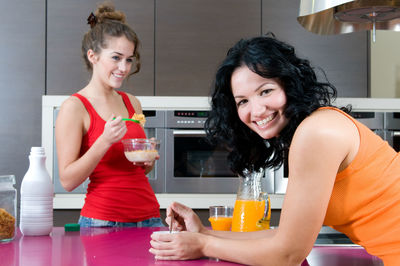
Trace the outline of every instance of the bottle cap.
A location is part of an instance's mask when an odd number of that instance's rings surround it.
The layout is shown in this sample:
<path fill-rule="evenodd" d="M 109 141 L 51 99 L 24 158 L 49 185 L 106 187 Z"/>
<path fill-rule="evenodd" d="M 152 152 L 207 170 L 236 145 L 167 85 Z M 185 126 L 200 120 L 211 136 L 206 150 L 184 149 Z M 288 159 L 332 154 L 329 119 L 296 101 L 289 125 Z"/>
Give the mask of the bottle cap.
<path fill-rule="evenodd" d="M 75 223 L 70 223 L 72 224 L 66 224 L 65 223 L 64 228 L 66 232 L 75 231 L 80 231 L 80 225 Z"/>

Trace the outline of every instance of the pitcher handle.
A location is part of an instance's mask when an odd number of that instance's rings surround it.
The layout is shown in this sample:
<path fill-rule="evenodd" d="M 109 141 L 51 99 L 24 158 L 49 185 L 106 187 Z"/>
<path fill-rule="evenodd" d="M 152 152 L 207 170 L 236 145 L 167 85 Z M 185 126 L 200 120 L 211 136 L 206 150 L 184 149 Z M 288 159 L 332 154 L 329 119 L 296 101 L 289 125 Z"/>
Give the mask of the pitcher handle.
<path fill-rule="evenodd" d="M 261 192 L 259 198 L 260 200 L 264 200 L 265 202 L 264 215 L 262 219 L 260 219 L 259 223 L 264 224 L 266 228 L 264 229 L 269 229 L 269 224 L 271 217 L 271 209 L 270 198 L 267 192 Z"/>

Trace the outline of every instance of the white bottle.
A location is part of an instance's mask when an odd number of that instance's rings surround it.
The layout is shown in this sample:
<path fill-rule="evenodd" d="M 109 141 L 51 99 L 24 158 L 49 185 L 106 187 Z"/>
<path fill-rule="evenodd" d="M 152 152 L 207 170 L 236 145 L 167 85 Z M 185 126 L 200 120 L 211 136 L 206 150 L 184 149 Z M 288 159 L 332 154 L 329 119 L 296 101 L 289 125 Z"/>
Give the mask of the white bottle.
<path fill-rule="evenodd" d="M 46 158 L 44 148 L 42 147 L 32 147 L 29 158 L 30 163 L 29 168 L 22 181 L 21 188 L 20 220 L 20 229 L 24 236 L 30 236 L 49 235 L 52 230 L 53 224 L 53 187 L 51 179 L 45 166 L 45 162 Z"/>

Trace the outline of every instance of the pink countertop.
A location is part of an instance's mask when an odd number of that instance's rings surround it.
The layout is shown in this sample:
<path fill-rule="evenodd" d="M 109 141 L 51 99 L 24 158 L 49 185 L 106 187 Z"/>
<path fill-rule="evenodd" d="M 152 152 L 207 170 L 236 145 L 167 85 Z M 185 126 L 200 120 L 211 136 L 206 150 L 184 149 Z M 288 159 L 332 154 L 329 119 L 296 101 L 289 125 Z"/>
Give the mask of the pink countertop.
<path fill-rule="evenodd" d="M 19 232 L 14 240 L 10 242 L 0 244 L 0 264 L 5 266 L 18 265 L 24 266 L 69 265 L 77 266 L 82 265 L 111 265 L 115 266 L 122 265 L 211 265 L 239 265 L 211 258 L 206 258 L 188 261 L 156 261 L 151 253 L 148 252 L 150 245 L 150 235 L 153 231 L 166 230 L 165 228 L 81 228 L 81 232 L 65 232 L 63 227 L 54 227 L 50 236 L 25 237 Z M 357 247 L 315 247 L 306 260 L 302 265 L 320 265 L 329 266 L 338 265 L 342 266 L 351 265 L 384 265 L 377 259 L 367 254 L 364 249 Z"/>

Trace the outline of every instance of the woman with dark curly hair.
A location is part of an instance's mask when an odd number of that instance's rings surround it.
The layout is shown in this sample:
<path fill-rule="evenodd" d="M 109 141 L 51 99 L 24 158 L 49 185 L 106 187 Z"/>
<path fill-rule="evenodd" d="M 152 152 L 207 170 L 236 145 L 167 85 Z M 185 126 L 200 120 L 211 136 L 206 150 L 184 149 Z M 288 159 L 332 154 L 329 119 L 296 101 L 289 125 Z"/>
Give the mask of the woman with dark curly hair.
<path fill-rule="evenodd" d="M 174 229 L 189 231 L 181 234 L 152 235 L 150 252 L 154 253 L 157 259 L 172 260 L 189 259 L 207 256 L 250 265 L 299 265 L 309 254 L 323 224 L 330 226 L 348 236 L 353 242 L 362 246 L 371 254 L 380 257 L 386 266 L 398 265 L 400 256 L 400 155 L 390 146 L 372 131 L 349 115 L 346 108 L 340 109 L 332 106 L 331 99 L 336 96 L 336 89 L 328 82 L 320 82 L 309 62 L 297 56 L 293 47 L 270 36 L 239 41 L 228 53 L 226 58 L 218 70 L 211 104 L 212 110 L 206 125 L 206 131 L 212 140 L 224 143 L 230 151 L 229 158 L 233 171 L 241 175 L 246 170 L 257 170 L 262 167 L 279 167 L 287 158 L 289 170 L 288 186 L 283 205 L 279 225 L 276 229 L 242 233 L 209 230 L 202 225 L 199 218 L 190 208 L 178 203 L 172 203 L 167 210 L 167 223 L 173 222 Z"/>
<path fill-rule="evenodd" d="M 318 82 L 314 71 L 307 60 L 298 58 L 294 52 L 294 48 L 273 38 L 258 37 L 251 40 L 241 40 L 228 52 L 228 56 L 217 72 L 214 91 L 212 97 L 212 108 L 205 127 L 211 141 L 226 143 L 227 147 L 233 149 L 229 157 L 232 170 L 237 173 L 242 174 L 244 169 L 276 167 L 281 165 L 288 149 L 294 133 L 297 127 L 303 119 L 320 107 L 331 105 L 331 97 L 336 97 L 336 90 L 332 84 Z M 244 64 L 253 72 L 263 77 L 273 79 L 279 79 L 280 86 L 284 88 L 286 103 L 282 115 L 292 122 L 283 128 L 278 137 L 266 139 L 259 135 L 257 131 L 243 123 L 239 117 L 238 104 L 232 96 L 231 79 L 233 72 Z"/>

